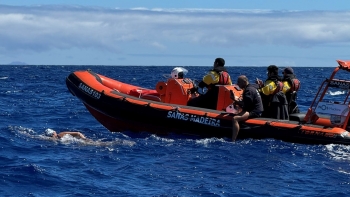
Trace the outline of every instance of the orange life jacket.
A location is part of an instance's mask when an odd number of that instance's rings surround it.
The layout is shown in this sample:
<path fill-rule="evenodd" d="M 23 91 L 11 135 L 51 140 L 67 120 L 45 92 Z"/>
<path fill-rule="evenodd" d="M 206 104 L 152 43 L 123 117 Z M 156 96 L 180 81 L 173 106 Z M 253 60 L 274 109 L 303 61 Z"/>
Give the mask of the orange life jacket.
<path fill-rule="evenodd" d="M 221 85 L 229 85 L 230 79 L 230 78 L 229 74 L 225 71 L 221 71 L 220 73 L 219 71 L 219 75 L 220 75 L 218 84 Z"/>
<path fill-rule="evenodd" d="M 292 91 L 298 91 L 300 89 L 300 85 L 301 85 L 299 80 L 295 78 L 289 81 L 291 85 L 291 87 L 289 91 L 290 91 L 294 92 Z"/>
<path fill-rule="evenodd" d="M 273 95 L 283 90 L 284 85 L 283 84 L 281 81 L 276 81 L 278 80 L 274 81 L 276 85 L 276 88 L 274 92 L 273 91 Z"/>

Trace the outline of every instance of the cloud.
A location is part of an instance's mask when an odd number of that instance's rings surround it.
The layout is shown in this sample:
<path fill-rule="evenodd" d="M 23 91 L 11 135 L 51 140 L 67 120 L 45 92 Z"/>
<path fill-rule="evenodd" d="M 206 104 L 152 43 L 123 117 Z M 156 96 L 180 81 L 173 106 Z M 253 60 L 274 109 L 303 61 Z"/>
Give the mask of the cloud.
<path fill-rule="evenodd" d="M 210 47 L 222 47 L 227 48 L 254 45 L 290 45 L 304 48 L 322 45 L 348 45 L 350 41 L 350 11 L 290 11 L 256 10 L 206 9 L 163 9 L 159 8 L 151 9 L 142 8 L 126 9 L 110 9 L 95 7 L 69 6 L 8 6 L 0 5 L 0 42 L 2 51 L 33 51 L 37 52 L 55 49 L 88 48 L 110 51 L 117 53 L 123 53 L 126 45 L 136 46 L 141 45 L 161 51 L 168 50 L 172 44 L 187 44 Z"/>

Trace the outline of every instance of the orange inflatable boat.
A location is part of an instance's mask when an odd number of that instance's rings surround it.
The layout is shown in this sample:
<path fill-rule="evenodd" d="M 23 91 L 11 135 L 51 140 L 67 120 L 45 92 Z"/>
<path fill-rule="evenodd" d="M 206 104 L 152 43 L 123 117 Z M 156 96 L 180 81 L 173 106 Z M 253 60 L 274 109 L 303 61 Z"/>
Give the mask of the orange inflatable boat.
<path fill-rule="evenodd" d="M 227 112 L 231 104 L 230 90 L 238 97 L 244 92 L 236 85 L 219 86 L 217 109 L 213 110 L 195 107 L 191 107 L 186 105 L 191 96 L 191 89 L 195 85 L 190 79 L 179 79 L 169 78 L 165 81 L 161 81 L 156 84 L 154 89 L 148 89 L 121 82 L 96 73 L 90 70 L 73 72 L 66 79 L 66 84 L 70 92 L 80 100 L 97 120 L 111 132 L 134 131 L 146 131 L 158 134 L 167 134 L 171 132 L 201 137 L 223 137 L 231 139 L 232 133 L 232 118 L 234 114 Z M 251 138 L 273 138 L 291 142 L 314 144 L 350 144 L 350 135 L 347 129 L 349 118 L 349 109 L 350 81 L 334 78 L 336 73 L 341 70 L 350 72 L 350 61 L 337 61 L 339 65 L 334 70 L 330 77 L 323 82 L 318 92 L 306 113 L 291 114 L 289 120 L 281 120 L 269 118 L 260 118 L 250 119 L 241 123 L 238 139 Z M 327 100 L 326 92 L 331 88 L 342 89 L 348 92 L 343 100 Z"/>

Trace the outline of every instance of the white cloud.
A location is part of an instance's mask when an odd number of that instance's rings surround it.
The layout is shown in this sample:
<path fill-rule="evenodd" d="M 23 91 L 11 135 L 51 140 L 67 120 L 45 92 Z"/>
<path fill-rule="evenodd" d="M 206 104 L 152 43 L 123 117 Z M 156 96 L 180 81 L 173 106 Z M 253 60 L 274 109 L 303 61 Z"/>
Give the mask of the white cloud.
<path fill-rule="evenodd" d="M 156 42 L 152 42 L 154 43 L 151 43 L 151 45 L 157 48 L 162 49 L 166 49 L 166 47 L 160 43 Z"/>
<path fill-rule="evenodd" d="M 162 9 L 148 10 L 144 7 L 130 10 L 114 10 L 98 8 L 56 6 L 16 7 L 0 6 L 0 28 L 4 31 L 0 31 L 0 37 L 3 47 L 14 49 L 18 48 L 37 49 L 76 47 L 96 47 L 108 50 L 120 50 L 115 43 L 126 42 L 147 42 L 151 41 L 157 43 L 180 42 L 207 45 L 240 46 L 252 43 L 271 44 L 284 44 L 304 46 L 342 42 L 349 43 L 350 39 L 350 12 L 293 11 L 291 12 L 251 10 L 244 11 L 240 10 L 210 10 L 190 9 L 166 10 Z"/>
<path fill-rule="evenodd" d="M 33 6 L 29 7 L 17 6 L 0 6 L 0 52 L 30 51 L 39 52 L 55 49 L 89 48 L 116 53 L 131 53 L 127 46 L 133 46 L 133 53 L 145 53 L 135 46 L 147 46 L 156 51 L 172 50 L 172 45 L 182 46 L 193 45 L 200 47 L 212 47 L 235 48 L 253 45 L 286 45 L 304 48 L 318 46 L 350 44 L 350 11 L 294 11 L 252 10 L 208 9 L 164 9 L 160 8 L 150 9 L 143 8 L 127 9 L 109 9 L 94 7 L 68 6 Z"/>

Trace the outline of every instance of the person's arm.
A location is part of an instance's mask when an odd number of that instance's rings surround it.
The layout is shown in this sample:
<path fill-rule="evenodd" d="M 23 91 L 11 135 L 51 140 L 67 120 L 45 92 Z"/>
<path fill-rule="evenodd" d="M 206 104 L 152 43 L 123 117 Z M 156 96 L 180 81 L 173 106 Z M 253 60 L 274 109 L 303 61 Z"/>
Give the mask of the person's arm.
<path fill-rule="evenodd" d="M 82 139 L 86 139 L 86 138 L 82 133 L 78 132 L 64 131 L 66 132 L 61 132 L 57 135 L 61 138 L 65 135 L 68 134 L 76 138 Z"/>
<path fill-rule="evenodd" d="M 240 99 L 236 96 L 234 94 L 232 90 L 230 90 L 230 98 L 233 100 L 234 104 L 238 104 L 241 108 L 242 106 L 243 108 L 244 102 L 243 100 L 238 100 Z"/>
<path fill-rule="evenodd" d="M 257 78 L 256 79 L 256 84 L 258 84 L 259 88 L 262 88 L 264 85 L 263 81 Z"/>

